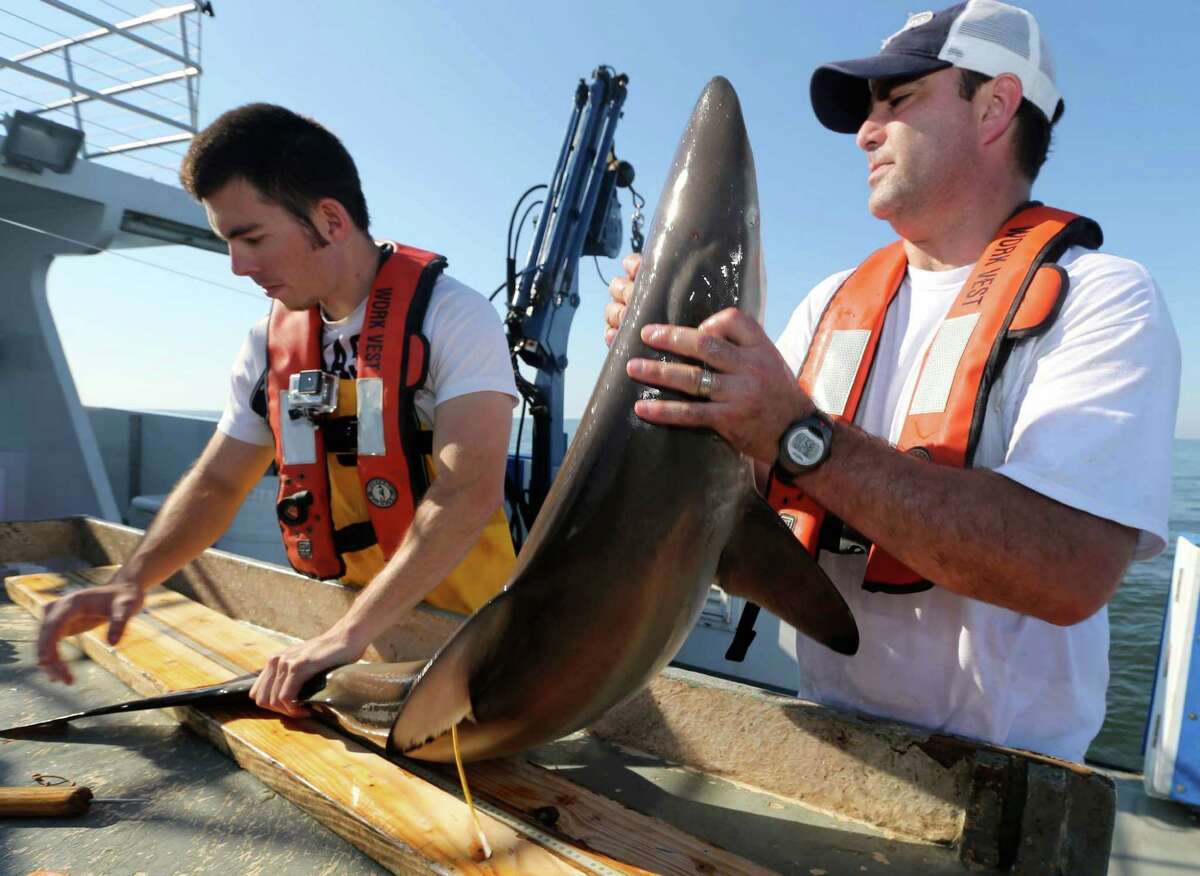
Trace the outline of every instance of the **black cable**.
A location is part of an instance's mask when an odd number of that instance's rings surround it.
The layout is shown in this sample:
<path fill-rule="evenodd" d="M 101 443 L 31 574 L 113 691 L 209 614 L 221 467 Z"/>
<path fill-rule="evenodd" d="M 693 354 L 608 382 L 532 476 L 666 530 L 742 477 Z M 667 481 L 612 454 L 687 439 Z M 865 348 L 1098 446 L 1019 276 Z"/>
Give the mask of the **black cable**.
<path fill-rule="evenodd" d="M 642 209 L 645 205 L 645 198 L 638 193 L 631 183 L 628 187 L 631 194 L 631 199 L 634 211 L 631 221 L 630 241 L 632 251 L 636 253 L 642 253 L 644 243 Z"/>
<path fill-rule="evenodd" d="M 524 227 L 530 212 L 538 206 L 542 205 L 544 201 L 540 200 L 532 203 L 527 207 L 525 213 L 522 215 L 520 223 L 517 227 L 517 234 L 512 253 L 510 257 L 515 259 L 519 248 L 520 238 Z"/>
<path fill-rule="evenodd" d="M 523 428 L 525 420 L 528 403 L 528 399 L 524 398 L 522 400 L 522 410 L 518 430 L 516 449 L 516 454 L 519 458 L 520 454 L 521 443 L 523 435 Z"/>
<path fill-rule="evenodd" d="M 526 190 L 518 199 L 510 216 L 506 244 L 505 271 L 505 282 L 489 297 L 489 301 L 493 300 L 501 288 L 508 287 L 509 291 L 506 297 L 507 302 L 510 309 L 515 292 L 515 283 L 517 275 L 515 271 L 516 259 L 513 235 L 513 229 L 518 211 L 527 197 L 534 192 L 549 187 L 544 184 L 537 184 Z M 519 246 L 521 227 L 532 208 L 528 208 L 521 218 L 521 225 L 517 225 L 517 237 L 516 246 Z"/>
<path fill-rule="evenodd" d="M 547 184 L 539 184 L 530 187 L 519 197 L 513 209 L 509 222 L 506 250 L 506 256 L 510 258 L 515 258 L 515 254 L 513 246 L 513 228 L 516 218 L 517 213 L 526 197 L 539 189 L 548 188 Z"/>
<path fill-rule="evenodd" d="M 493 301 L 497 294 L 504 289 L 508 282 L 506 279 L 489 295 L 488 300 Z M 518 278 L 522 277 L 526 274 L 536 271 L 541 266 L 536 266 L 533 268 L 527 269 L 516 273 L 514 277 Z"/>
<path fill-rule="evenodd" d="M 609 285 L 609 281 L 605 279 L 599 265 L 597 256 L 593 256 L 594 261 L 598 275 L 601 281 L 606 287 Z"/>
<path fill-rule="evenodd" d="M 543 203 L 542 201 L 536 201 L 528 206 L 521 219 L 521 223 L 517 228 L 517 234 L 515 246 L 519 247 L 520 236 L 529 213 L 537 206 Z M 506 278 L 489 296 L 489 301 L 493 301 L 498 294 L 508 285 L 509 281 Z M 526 270 L 515 273 L 513 278 L 515 281 L 531 271 L 527 268 Z M 514 259 L 513 250 L 510 250 L 509 259 Z M 511 307 L 511 299 L 507 302 Z"/>

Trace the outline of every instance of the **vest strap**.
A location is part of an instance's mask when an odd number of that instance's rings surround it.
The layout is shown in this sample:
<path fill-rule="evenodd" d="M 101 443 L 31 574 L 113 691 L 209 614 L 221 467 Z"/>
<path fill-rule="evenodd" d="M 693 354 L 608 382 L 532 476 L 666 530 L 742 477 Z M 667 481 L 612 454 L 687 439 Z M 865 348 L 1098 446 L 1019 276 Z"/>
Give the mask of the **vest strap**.
<path fill-rule="evenodd" d="M 342 527 L 334 532 L 334 544 L 339 554 L 353 553 L 367 548 L 378 543 L 374 529 L 369 520 Z"/>

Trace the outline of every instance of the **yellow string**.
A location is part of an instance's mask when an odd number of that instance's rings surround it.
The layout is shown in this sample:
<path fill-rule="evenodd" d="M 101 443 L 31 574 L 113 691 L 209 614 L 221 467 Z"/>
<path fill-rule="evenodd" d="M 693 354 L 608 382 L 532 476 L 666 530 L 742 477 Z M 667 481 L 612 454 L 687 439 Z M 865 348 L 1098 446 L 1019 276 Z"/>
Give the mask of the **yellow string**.
<path fill-rule="evenodd" d="M 452 745 L 457 769 L 465 799 L 468 804 L 470 815 L 476 829 L 483 856 L 481 860 L 487 860 L 491 857 L 492 851 L 479 821 L 470 793 L 464 768 L 459 749 L 457 729 L 457 723 L 451 728 L 452 738 Z"/>

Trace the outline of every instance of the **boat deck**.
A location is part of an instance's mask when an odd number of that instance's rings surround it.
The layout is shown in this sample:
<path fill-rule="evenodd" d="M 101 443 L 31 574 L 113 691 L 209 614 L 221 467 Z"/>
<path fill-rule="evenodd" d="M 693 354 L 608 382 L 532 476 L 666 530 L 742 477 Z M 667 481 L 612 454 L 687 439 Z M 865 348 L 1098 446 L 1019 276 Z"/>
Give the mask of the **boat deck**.
<path fill-rule="evenodd" d="M 289 802 L 164 712 L 153 711 L 91 719 L 71 729 L 65 741 L 0 740 L 0 785 L 32 785 L 34 773 L 57 776 L 91 787 L 98 797 L 132 798 L 142 803 L 96 804 L 82 817 L 8 821 L 0 832 L 0 874 L 26 874 L 39 868 L 74 873 L 213 873 L 344 874 L 352 876 L 385 872 L 377 863 Z M 781 873 L 963 873 L 963 868 L 950 849 L 888 840 L 879 833 L 719 779 L 702 777 L 657 759 L 633 754 L 579 735 L 535 752 L 534 761 L 568 775 L 572 781 L 664 820 Z M 0 704 L 0 725 L 88 708 L 134 696 L 127 687 L 72 646 L 64 645 L 77 681 L 71 688 L 49 682 L 32 663 L 37 621 L 0 592 L 0 663 L 7 683 Z M 1118 785 L 1118 809 L 1109 876 L 1181 876 L 1200 873 L 1200 814 L 1144 795 L 1139 774 L 1111 773 Z"/>
<path fill-rule="evenodd" d="M 558 837 L 620 865 L 611 871 L 584 863 L 582 872 L 734 872 L 711 862 L 737 861 L 736 873 L 959 873 L 965 850 L 985 854 L 1011 821 L 986 812 L 992 770 L 1023 777 L 1019 793 L 998 788 L 1021 808 L 1022 843 L 1051 841 L 1060 854 L 1078 857 L 1092 821 L 1104 818 L 1103 781 L 1090 771 L 1013 752 L 828 713 L 814 706 L 676 672 L 654 683 L 650 698 L 597 728 L 541 748 L 493 772 L 474 766 L 476 795 L 525 819 L 515 836 Z M 0 784 L 29 785 L 34 773 L 56 775 L 91 787 L 98 797 L 134 798 L 145 802 L 95 805 L 81 818 L 7 822 L 0 834 L 0 873 L 26 873 L 39 867 L 76 873 L 189 872 L 372 873 L 386 869 L 163 713 L 150 712 L 85 720 L 62 740 L 0 740 Z M 36 618 L 0 594 L 0 661 L 9 684 L 0 704 L 0 727 L 134 698 L 97 651 L 96 636 L 88 647 L 94 663 L 69 646 L 77 682 L 70 688 L 48 683 L 32 665 Z M 1111 774 L 1119 790 L 1109 874 L 1200 874 L 1200 833 L 1195 813 L 1143 795 L 1138 775 Z M 133 532 L 86 521 L 66 524 L 18 524 L 0 533 L 0 552 L 23 553 L 45 541 L 60 558 L 84 544 L 85 566 L 116 559 Z M 260 578 L 286 574 L 217 554 L 191 573 L 191 586 L 222 581 L 221 609 L 240 617 L 244 599 L 261 608 Z M 754 789 L 708 772 L 750 758 L 782 768 L 773 783 L 804 773 L 806 799 Z M 539 825 L 536 805 L 490 798 L 497 775 L 554 786 L 563 823 Z M 675 856 L 654 858 L 654 842 L 622 843 L 621 831 L 659 833 L 677 843 Z M 428 872 L 509 872 L 444 858 Z M 321 588 L 305 608 L 318 613 L 339 610 L 319 600 L 347 598 L 336 588 Z M 661 725 L 688 750 L 683 758 L 652 736 Z M 615 822 L 601 829 L 576 814 L 606 812 Z M 581 864 L 560 855 L 546 872 L 575 871 Z M 1042 872 L 1023 850 L 1013 872 Z M 1060 790 L 1035 810 L 1029 805 L 1050 786 Z M 687 834 L 710 856 L 690 859 Z M 921 831 L 945 838 L 948 824 L 954 837 L 932 841 L 913 838 Z M 1086 872 L 1104 872 L 1103 858 L 1090 857 Z M 702 750 L 712 737 L 721 741 L 715 754 Z M 564 788 L 592 802 L 581 809 Z M 840 806 L 829 805 L 831 791 L 844 793 Z M 736 731 L 744 716 L 754 735 Z M 1000 872 L 984 859 L 978 869 Z M 621 853 L 638 847 L 650 856 Z"/>

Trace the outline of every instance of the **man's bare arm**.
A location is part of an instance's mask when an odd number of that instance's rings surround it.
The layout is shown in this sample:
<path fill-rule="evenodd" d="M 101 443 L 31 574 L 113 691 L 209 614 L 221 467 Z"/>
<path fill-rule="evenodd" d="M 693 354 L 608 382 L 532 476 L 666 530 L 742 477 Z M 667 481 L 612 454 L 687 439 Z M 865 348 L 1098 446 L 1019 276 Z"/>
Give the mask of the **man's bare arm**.
<path fill-rule="evenodd" d="M 303 682 L 322 669 L 356 660 L 372 641 L 407 614 L 456 567 L 478 540 L 488 520 L 502 504 L 505 468 L 512 415 L 511 397 L 497 392 L 478 392 L 452 399 L 438 406 L 433 437 L 436 478 L 418 506 L 412 525 L 385 567 L 360 594 L 346 614 L 324 634 L 272 656 L 251 693 L 258 704 L 291 715 L 305 714 L 293 701 Z"/>
<path fill-rule="evenodd" d="M 216 431 L 195 464 L 170 493 L 138 547 L 107 585 L 85 589 L 66 596 L 49 605 L 41 623 L 37 648 L 39 663 L 51 678 L 69 683 L 73 678 L 58 654 L 58 643 L 63 638 L 108 622 L 108 641 L 117 644 L 128 621 L 141 608 L 144 592 L 171 576 L 220 537 L 230 523 L 247 494 L 262 477 L 272 457 L 272 448 L 245 443 Z"/>
<path fill-rule="evenodd" d="M 164 581 L 218 539 L 225 531 L 248 494 L 264 475 L 273 457 L 273 448 L 240 441 L 216 431 L 197 461 L 169 494 L 134 553 L 114 577 L 113 583 L 129 582 L 144 591 Z"/>
<path fill-rule="evenodd" d="M 950 591 L 1061 625 L 1075 624 L 1094 614 L 1113 596 L 1132 557 L 1138 536 L 1136 530 L 1059 503 L 987 469 L 964 469 L 932 464 L 898 451 L 852 426 L 836 425 L 832 455 L 822 467 L 797 481 L 816 501 L 854 526 L 913 570 Z"/>

